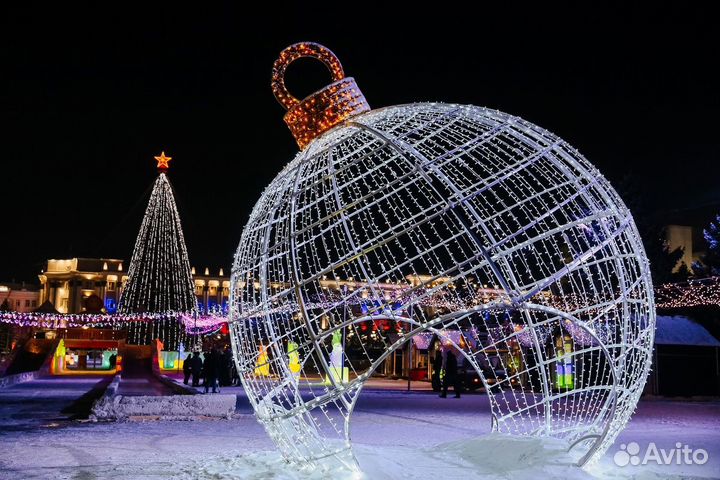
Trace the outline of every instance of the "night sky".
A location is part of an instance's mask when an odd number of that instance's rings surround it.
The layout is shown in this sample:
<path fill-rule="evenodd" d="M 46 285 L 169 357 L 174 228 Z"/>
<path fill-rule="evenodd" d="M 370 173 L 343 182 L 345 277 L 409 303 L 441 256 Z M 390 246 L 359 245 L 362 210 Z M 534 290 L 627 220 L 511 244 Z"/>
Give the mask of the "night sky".
<path fill-rule="evenodd" d="M 241 8 L 195 2 L 193 8 L 178 7 L 182 2 L 131 7 L 123 2 L 102 2 L 106 7 L 71 8 L 66 3 L 52 8 L 0 6 L 0 281 L 36 279 L 45 259 L 79 256 L 129 259 L 156 172 L 153 157 L 163 150 L 172 158 L 170 172 L 193 266 L 229 267 L 243 227 L 259 194 L 297 150 L 270 89 L 271 65 L 283 47 L 303 39 L 320 42 L 334 51 L 373 107 L 420 101 L 441 101 L 489 106 L 522 117 L 556 133 L 576 147 L 616 185 L 630 177 L 653 212 L 681 211 L 698 206 L 720 204 L 720 107 L 716 18 L 707 11 L 661 11 L 653 9 L 526 11 L 517 3 L 506 11 L 473 10 L 439 1 L 435 11 L 418 12 L 419 2 L 388 12 L 390 2 L 371 4 L 353 3 L 353 11 L 286 9 L 274 3 L 272 14 L 255 18 Z M 321 63 L 299 61 L 288 70 L 287 85 L 298 98 L 328 84 L 328 75 Z"/>

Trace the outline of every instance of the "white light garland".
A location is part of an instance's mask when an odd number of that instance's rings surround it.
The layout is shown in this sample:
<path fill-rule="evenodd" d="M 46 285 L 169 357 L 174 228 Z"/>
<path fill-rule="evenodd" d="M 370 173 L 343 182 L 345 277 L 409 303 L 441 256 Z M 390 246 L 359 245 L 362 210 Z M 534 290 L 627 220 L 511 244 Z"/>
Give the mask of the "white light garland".
<path fill-rule="evenodd" d="M 186 334 L 195 333 L 200 330 L 217 330 L 223 323 L 227 323 L 227 312 L 218 309 L 202 315 L 197 312 L 172 312 L 125 314 L 58 314 L 23 312 L 0 312 L 0 323 L 6 323 L 26 327 L 33 327 L 50 329 L 83 327 L 121 329 L 130 328 L 135 324 L 141 324 L 169 322 L 181 322 L 184 327 L 184 332 L 178 332 L 177 340 Z"/>
<path fill-rule="evenodd" d="M 119 302 L 118 310 L 121 314 L 152 312 L 197 312 L 197 301 L 195 297 L 190 265 L 179 216 L 171 187 L 166 174 L 170 157 L 165 157 L 164 153 L 157 159 L 160 172 L 155 182 L 136 242 L 128 273 L 128 279 Z M 181 342 L 187 343 L 182 325 L 175 317 L 161 317 L 158 321 L 129 323 L 129 341 L 133 343 L 148 343 L 155 338 L 161 338 L 168 349 L 175 349 Z"/>
<path fill-rule="evenodd" d="M 197 308 L 189 261 L 178 213 L 171 186 L 165 173 L 160 173 L 155 182 L 135 246 L 128 273 L 128 279 L 119 302 L 118 311 L 122 313 L 154 312 L 173 311 L 178 312 L 193 311 Z"/>
<path fill-rule="evenodd" d="M 660 286 L 655 289 L 655 295 L 657 308 L 672 309 L 705 306 L 720 306 L 720 277 L 709 277 L 707 278 L 690 280 L 686 282 L 666 284 Z"/>

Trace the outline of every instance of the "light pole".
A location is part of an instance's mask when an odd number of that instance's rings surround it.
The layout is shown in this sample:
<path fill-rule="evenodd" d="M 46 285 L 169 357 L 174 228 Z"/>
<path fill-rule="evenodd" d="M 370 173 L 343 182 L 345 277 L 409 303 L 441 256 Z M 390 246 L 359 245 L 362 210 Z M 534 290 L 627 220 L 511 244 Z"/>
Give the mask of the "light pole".
<path fill-rule="evenodd" d="M 341 367 L 341 382 L 344 377 L 343 372 L 344 374 L 345 352 L 346 334 L 346 330 L 345 323 L 347 319 L 347 299 L 346 299 L 343 306 L 343 319 L 342 326 L 343 324 L 342 339 L 342 344 Z M 347 285 L 343 285 L 343 298 L 346 298 L 348 289 Z"/>
<path fill-rule="evenodd" d="M 410 337 L 407 342 L 408 346 L 408 375 L 407 392 L 410 392 L 411 388 L 411 381 L 412 359 L 412 338 Z M 409 307 L 409 319 L 412 320 L 413 311 L 413 307 L 412 302 Z"/>

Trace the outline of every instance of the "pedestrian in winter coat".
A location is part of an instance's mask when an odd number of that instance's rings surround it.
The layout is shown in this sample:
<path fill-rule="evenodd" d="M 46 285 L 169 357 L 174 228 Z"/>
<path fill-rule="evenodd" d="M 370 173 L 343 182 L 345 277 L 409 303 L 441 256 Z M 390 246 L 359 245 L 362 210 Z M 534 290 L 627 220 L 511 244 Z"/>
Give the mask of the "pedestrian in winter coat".
<path fill-rule="evenodd" d="M 439 391 L 442 387 L 441 373 L 443 366 L 443 358 L 442 351 L 440 348 L 436 353 L 433 363 L 433 368 L 431 382 L 434 391 Z"/>
<path fill-rule="evenodd" d="M 235 386 L 240 386 L 241 382 L 240 377 L 238 371 L 234 362 L 232 364 L 232 385 Z"/>
<path fill-rule="evenodd" d="M 226 346 L 224 352 L 221 354 L 222 366 L 219 377 L 221 386 L 230 386 L 232 381 L 232 373 L 233 361 L 232 352 L 228 346 Z"/>
<path fill-rule="evenodd" d="M 446 398 L 449 385 L 453 384 L 453 389 L 455 393 L 455 398 L 460 398 L 461 382 L 460 376 L 458 373 L 458 365 L 457 358 L 453 351 L 448 351 L 445 363 L 445 373 L 443 383 L 443 390 L 441 396 L 439 397 Z"/>
<path fill-rule="evenodd" d="M 201 357 L 199 352 L 194 352 L 191 362 L 192 386 L 195 387 L 199 386 L 199 381 L 201 373 L 203 366 L 203 361 Z"/>
<path fill-rule="evenodd" d="M 221 367 L 221 359 L 219 353 L 216 349 L 212 349 L 206 356 L 203 363 L 204 383 L 205 393 L 208 393 L 209 388 L 212 387 L 212 393 L 217 393 L 218 389 L 218 377 Z"/>
<path fill-rule="evenodd" d="M 183 365 L 184 379 L 184 384 L 187 385 L 190 377 L 192 373 L 192 355 L 190 352 L 184 361 Z"/>

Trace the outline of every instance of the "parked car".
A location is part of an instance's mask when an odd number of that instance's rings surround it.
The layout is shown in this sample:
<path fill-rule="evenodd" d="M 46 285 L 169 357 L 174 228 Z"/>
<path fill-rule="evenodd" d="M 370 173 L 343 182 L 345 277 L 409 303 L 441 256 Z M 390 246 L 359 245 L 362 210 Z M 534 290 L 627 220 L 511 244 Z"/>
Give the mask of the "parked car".
<path fill-rule="evenodd" d="M 467 391 L 473 391 L 483 387 L 483 383 L 481 378 L 476 369 L 471 366 L 466 367 L 468 368 L 461 369 L 461 378 L 463 381 L 463 389 Z"/>

